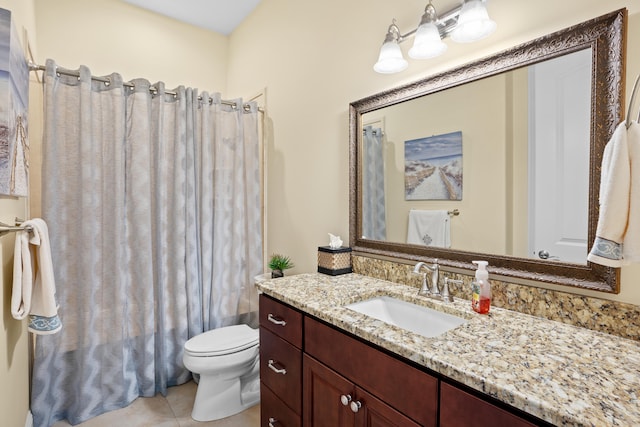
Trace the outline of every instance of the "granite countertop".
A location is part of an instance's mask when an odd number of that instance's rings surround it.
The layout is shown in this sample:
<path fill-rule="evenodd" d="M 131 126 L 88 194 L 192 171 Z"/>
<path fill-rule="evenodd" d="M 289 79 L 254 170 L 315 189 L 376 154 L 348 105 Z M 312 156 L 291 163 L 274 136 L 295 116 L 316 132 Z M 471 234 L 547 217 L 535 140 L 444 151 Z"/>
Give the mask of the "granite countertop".
<path fill-rule="evenodd" d="M 457 299 L 452 303 L 445 303 L 417 295 L 416 288 L 356 274 L 334 276 L 312 273 L 256 282 L 258 289 L 264 293 L 392 352 L 551 423 L 564 426 L 640 426 L 640 343 L 611 335 L 494 307 L 488 315 L 480 315 L 472 311 L 468 300 Z M 348 304 L 381 295 L 391 296 L 467 318 L 467 323 L 434 338 L 427 338 L 342 307 Z"/>

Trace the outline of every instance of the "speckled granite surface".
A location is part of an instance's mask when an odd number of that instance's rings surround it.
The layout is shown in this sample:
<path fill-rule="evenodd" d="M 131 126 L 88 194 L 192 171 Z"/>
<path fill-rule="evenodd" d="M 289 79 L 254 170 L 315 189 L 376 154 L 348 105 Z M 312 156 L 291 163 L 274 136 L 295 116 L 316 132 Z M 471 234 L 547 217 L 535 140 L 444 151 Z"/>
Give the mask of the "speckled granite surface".
<path fill-rule="evenodd" d="M 314 273 L 293 276 L 257 283 L 259 290 L 316 317 L 395 353 L 556 425 L 569 426 L 640 426 L 640 343 L 619 337 L 494 307 L 489 315 L 478 315 L 471 310 L 468 301 L 459 299 L 449 304 L 417 296 L 416 288 L 357 274 L 348 274 L 335 277 Z M 377 295 L 388 295 L 467 318 L 467 323 L 434 338 L 426 338 L 342 307 Z"/>
<path fill-rule="evenodd" d="M 615 335 L 640 341 L 640 306 L 529 286 L 500 281 L 490 278 L 492 286 L 492 305 L 515 311 Z M 352 256 L 353 272 L 382 279 L 419 287 L 419 278 L 411 273 L 413 266 L 405 264 L 359 256 Z M 464 281 L 463 285 L 452 285 L 450 290 L 453 295 L 465 299 L 470 299 L 470 286 L 473 276 L 458 274 L 446 273 L 447 277 Z"/>

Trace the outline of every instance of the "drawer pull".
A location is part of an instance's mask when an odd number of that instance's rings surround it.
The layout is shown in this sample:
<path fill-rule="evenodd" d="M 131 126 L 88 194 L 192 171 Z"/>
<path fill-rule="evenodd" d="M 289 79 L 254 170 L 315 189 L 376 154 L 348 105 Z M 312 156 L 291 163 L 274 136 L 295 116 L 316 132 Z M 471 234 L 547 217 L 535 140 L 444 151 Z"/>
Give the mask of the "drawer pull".
<path fill-rule="evenodd" d="M 352 397 L 351 396 L 347 394 L 348 395 L 341 395 L 340 399 L 343 406 L 348 406 L 352 399 Z"/>
<path fill-rule="evenodd" d="M 362 406 L 361 402 L 359 401 L 354 401 L 350 403 L 350 407 L 352 411 L 352 412 L 357 413 Z"/>
<path fill-rule="evenodd" d="M 284 326 L 286 325 L 286 321 L 274 316 L 270 313 L 268 315 L 268 320 L 273 323 L 277 325 Z"/>
<path fill-rule="evenodd" d="M 276 423 L 280 424 L 279 423 L 277 419 L 270 417 L 268 420 L 268 427 L 276 427 Z"/>
<path fill-rule="evenodd" d="M 286 375 L 286 371 L 287 372 L 285 368 L 277 368 L 274 363 L 278 363 L 270 359 L 268 362 L 268 367 L 273 371 L 278 374 Z"/>

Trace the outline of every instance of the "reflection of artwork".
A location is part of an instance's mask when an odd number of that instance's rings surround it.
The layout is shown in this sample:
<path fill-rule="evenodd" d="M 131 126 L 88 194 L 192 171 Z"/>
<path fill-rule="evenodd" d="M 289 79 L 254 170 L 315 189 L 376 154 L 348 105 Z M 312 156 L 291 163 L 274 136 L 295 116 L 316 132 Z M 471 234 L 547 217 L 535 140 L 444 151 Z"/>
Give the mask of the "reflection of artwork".
<path fill-rule="evenodd" d="M 462 131 L 445 134 L 405 141 L 405 200 L 462 200 Z"/>
<path fill-rule="evenodd" d="M 19 41 L 17 33 L 11 19 L 11 12 L 0 8 L 0 195 L 27 196 L 28 190 L 28 164 L 29 150 L 27 134 L 27 118 L 29 75 L 28 65 Z"/>

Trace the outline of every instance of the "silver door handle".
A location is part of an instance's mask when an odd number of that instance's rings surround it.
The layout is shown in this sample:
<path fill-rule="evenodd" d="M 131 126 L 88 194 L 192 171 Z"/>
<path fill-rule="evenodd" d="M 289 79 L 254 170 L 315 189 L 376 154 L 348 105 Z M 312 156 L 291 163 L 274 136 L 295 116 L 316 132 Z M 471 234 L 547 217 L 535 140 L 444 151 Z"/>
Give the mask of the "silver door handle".
<path fill-rule="evenodd" d="M 548 251 L 544 250 L 540 250 L 538 253 L 539 258 L 544 259 L 559 259 L 559 257 L 555 256 L 551 256 Z"/>
<path fill-rule="evenodd" d="M 268 315 L 268 320 L 273 323 L 277 325 L 284 326 L 286 325 L 286 321 L 282 320 L 284 319 L 277 318 L 270 313 Z"/>
<path fill-rule="evenodd" d="M 274 418 L 270 417 L 268 420 L 268 427 L 275 427 L 275 423 L 280 423 Z"/>
<path fill-rule="evenodd" d="M 285 368 L 277 368 L 274 363 L 278 363 L 271 360 L 269 360 L 268 363 L 268 367 L 273 371 L 278 374 L 286 375 L 286 371 L 287 372 Z"/>

